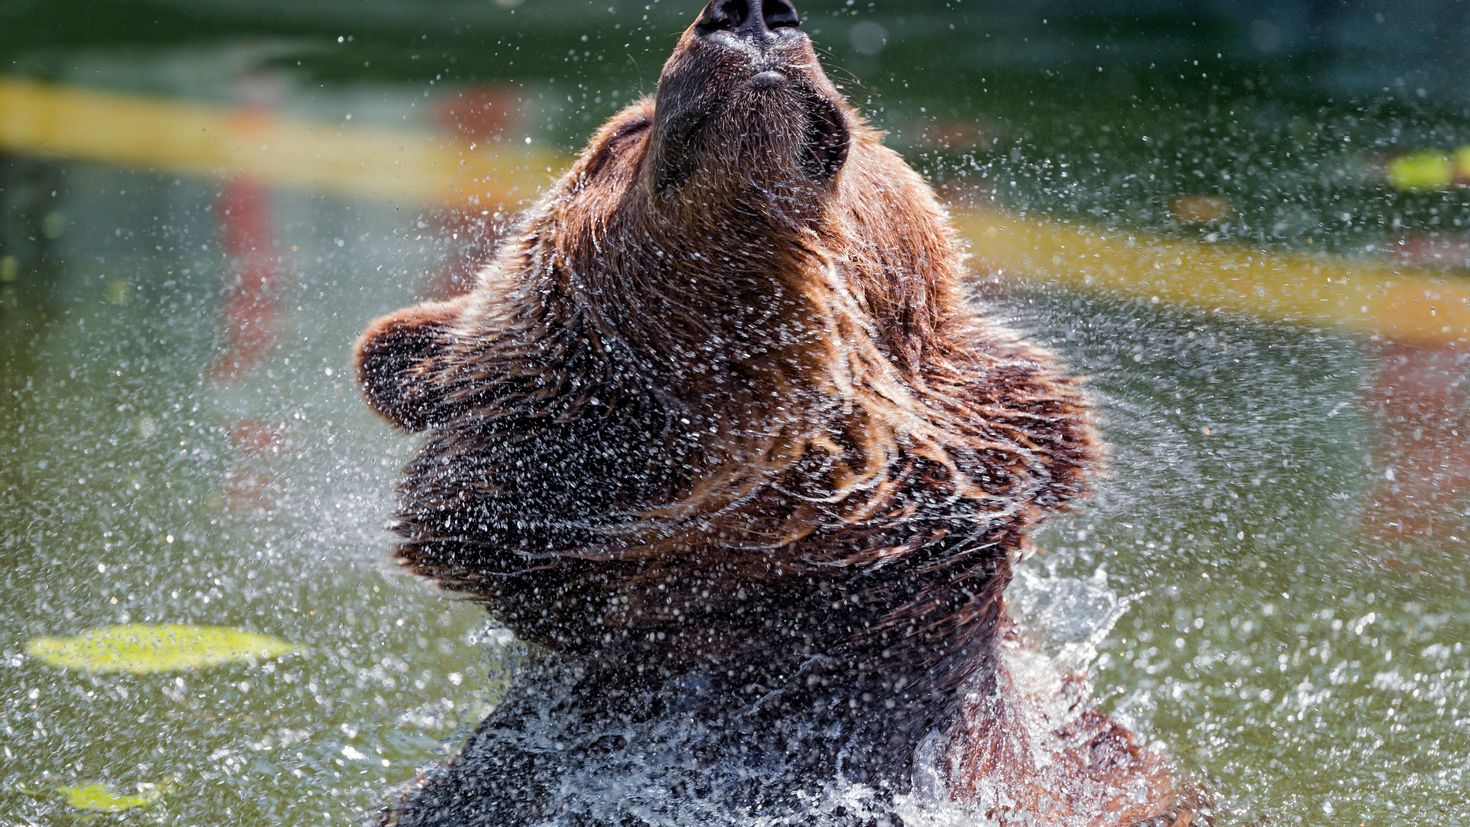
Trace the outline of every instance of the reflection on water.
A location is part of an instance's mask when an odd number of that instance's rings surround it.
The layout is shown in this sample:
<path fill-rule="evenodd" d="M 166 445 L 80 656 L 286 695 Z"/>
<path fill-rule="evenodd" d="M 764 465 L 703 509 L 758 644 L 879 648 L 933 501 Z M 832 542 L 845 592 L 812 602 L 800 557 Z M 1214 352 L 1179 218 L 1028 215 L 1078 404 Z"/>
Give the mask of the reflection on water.
<path fill-rule="evenodd" d="M 3 811 L 49 820 L 57 804 L 36 794 L 56 784 L 104 780 L 122 789 L 139 782 L 169 782 L 165 819 L 173 823 L 339 823 L 439 750 L 439 738 L 483 712 L 484 658 L 467 639 L 480 617 L 391 571 L 385 559 L 388 485 L 407 448 L 362 413 L 344 356 L 362 319 L 409 294 L 438 262 L 440 251 L 405 234 L 394 211 L 290 196 L 273 199 L 272 225 L 280 236 L 273 295 L 280 315 L 248 318 L 232 337 L 252 342 L 251 323 L 273 323 L 267 352 L 238 376 L 211 370 L 232 340 L 230 283 L 245 262 L 222 253 L 221 198 L 215 186 L 77 166 L 33 170 L 34 162 L 14 160 L 7 171 L 51 178 L 57 193 L 46 207 L 65 228 L 45 241 L 45 282 L 29 262 L 14 283 L 21 307 L 10 311 L 0 352 L 0 451 L 3 455 L 5 669 L 0 682 L 8 707 Z M 26 638 L 119 622 L 224 624 L 269 633 L 304 645 L 306 652 L 255 668 L 231 667 L 179 675 L 90 677 L 53 671 L 19 654 Z"/>
<path fill-rule="evenodd" d="M 504 662 L 479 635 L 480 613 L 396 572 L 386 560 L 390 484 L 411 449 L 359 405 L 347 365 L 350 343 L 369 317 L 446 286 L 493 242 L 495 214 L 446 214 L 413 199 L 338 197 L 285 187 L 51 160 L 18 150 L 0 157 L 0 672 L 0 811 L 19 822 L 68 823 L 62 784 L 165 785 L 160 802 L 116 817 L 130 823 L 344 823 L 452 746 L 492 705 Z M 1470 369 L 1462 347 L 1405 345 L 1054 291 L 1010 289 L 997 300 L 1005 318 L 1060 348 L 1105 404 L 1113 480 L 1096 502 L 1048 530 L 1026 601 L 1039 626 L 1065 630 L 1073 610 L 1101 621 L 1127 605 L 1090 662 L 1103 703 L 1206 779 L 1235 823 L 1454 823 L 1470 810 L 1469 456 L 1462 456 Z M 1243 241 L 1275 249 L 1331 249 L 1366 259 L 1462 268 L 1470 214 L 1451 151 L 1469 142 L 1463 18 L 1428 0 L 1316 20 L 1320 4 L 1163 12 L 1152 3 L 1086 16 L 1073 4 L 1022 4 L 983 12 L 964 3 L 828 5 L 808 13 L 851 92 L 962 205 L 987 202 L 1210 242 Z M 388 3 L 369 15 L 341 4 L 67 4 L 10 4 L 0 11 L 3 71 L 78 85 L 187 97 L 324 120 L 450 134 L 490 147 L 573 147 L 602 116 L 650 85 L 687 8 L 607 0 L 589 13 L 570 3 L 436 3 L 434 14 Z M 147 677 L 58 673 L 21 653 L 27 638 L 125 622 L 222 624 L 285 637 L 308 651 L 270 663 Z M 1450 181 L 1433 158 L 1393 166 L 1405 151 L 1444 150 Z M 1351 60 L 1364 37 L 1376 43 L 1373 61 Z"/>

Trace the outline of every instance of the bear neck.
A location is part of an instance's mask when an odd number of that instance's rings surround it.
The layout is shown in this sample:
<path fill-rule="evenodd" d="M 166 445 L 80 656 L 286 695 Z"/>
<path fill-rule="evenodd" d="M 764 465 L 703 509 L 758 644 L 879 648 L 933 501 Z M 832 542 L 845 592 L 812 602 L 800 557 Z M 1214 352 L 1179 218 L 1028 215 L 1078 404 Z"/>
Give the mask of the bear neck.
<path fill-rule="evenodd" d="M 551 252 L 550 261 L 560 306 L 544 316 L 574 315 L 579 325 L 556 322 L 551 329 L 587 328 L 607 357 L 673 398 L 706 399 L 708 393 L 741 394 L 731 383 L 769 388 L 792 386 L 809 367 L 811 348 L 830 334 L 824 308 L 814 307 L 802 280 L 815 269 L 829 265 L 821 251 L 821 217 L 797 213 L 785 205 L 791 201 L 754 188 L 748 199 L 724 193 L 718 203 L 687 203 L 677 213 L 668 208 L 620 212 L 600 233 L 588 230 L 575 247 Z M 595 245 L 584 242 L 600 234 Z"/>
<path fill-rule="evenodd" d="M 675 573 L 659 570 L 660 592 L 645 599 L 657 611 L 678 605 L 677 622 L 638 627 L 639 618 L 626 618 L 628 634 L 586 635 L 574 627 L 551 646 L 579 660 L 600 683 L 633 698 L 669 686 L 696 686 L 709 710 L 744 708 L 753 690 L 772 718 L 833 727 L 887 768 L 910 761 L 923 739 L 953 727 L 966 695 L 994 692 L 1005 586 L 1010 580 L 1010 561 L 1003 549 L 1019 547 L 1024 518 L 978 527 L 964 515 L 942 518 L 855 529 L 850 546 L 857 551 L 906 548 L 890 562 L 814 563 L 810 576 L 751 583 L 751 597 L 730 597 L 731 583 L 716 565 L 677 581 Z M 529 314 L 553 331 L 584 331 L 594 361 L 614 365 L 588 378 L 613 377 L 687 410 L 689 432 L 706 432 L 711 399 L 720 398 L 719 442 L 750 431 L 757 445 L 774 423 L 804 419 L 804 397 L 832 402 L 826 375 L 835 335 L 871 338 L 887 321 L 863 316 L 868 307 L 905 304 L 877 294 L 889 280 L 853 278 L 868 292 L 855 298 L 829 271 L 849 264 L 826 258 L 824 236 L 838 232 L 767 199 L 746 204 L 720 198 L 663 218 L 632 209 L 578 232 L 572 216 L 552 215 L 562 232 L 530 233 L 566 246 L 534 251 L 528 272 L 550 274 L 550 288 L 530 291 L 557 303 Z M 837 433 L 828 405 L 796 425 Z M 615 568 L 601 572 L 598 584 L 641 575 Z M 889 361 L 891 355 L 869 348 L 874 360 Z M 707 538 L 716 552 L 723 541 L 717 533 Z M 833 327 L 838 304 L 847 315 Z"/>

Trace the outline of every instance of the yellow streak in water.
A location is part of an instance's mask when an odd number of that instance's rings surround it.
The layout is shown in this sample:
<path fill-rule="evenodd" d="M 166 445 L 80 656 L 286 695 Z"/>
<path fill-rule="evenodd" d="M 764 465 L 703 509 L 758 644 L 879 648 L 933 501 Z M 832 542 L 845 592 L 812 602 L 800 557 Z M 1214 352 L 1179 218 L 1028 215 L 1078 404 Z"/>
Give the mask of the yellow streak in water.
<path fill-rule="evenodd" d="M 492 209 L 535 197 L 568 159 L 555 153 L 497 143 L 481 147 L 425 133 L 292 118 L 265 112 L 90 90 L 0 78 L 0 150 L 217 178 L 247 175 L 262 183 L 345 196 L 466 209 Z M 1307 324 L 1396 339 L 1446 343 L 1470 340 L 1470 283 L 1424 268 L 1376 263 L 1335 256 L 1272 253 L 1230 244 L 1207 244 L 1019 216 L 990 208 L 957 212 L 957 228 L 973 242 L 982 266 L 1013 279 L 1116 294 L 1180 307 L 1242 314 L 1269 321 Z"/>

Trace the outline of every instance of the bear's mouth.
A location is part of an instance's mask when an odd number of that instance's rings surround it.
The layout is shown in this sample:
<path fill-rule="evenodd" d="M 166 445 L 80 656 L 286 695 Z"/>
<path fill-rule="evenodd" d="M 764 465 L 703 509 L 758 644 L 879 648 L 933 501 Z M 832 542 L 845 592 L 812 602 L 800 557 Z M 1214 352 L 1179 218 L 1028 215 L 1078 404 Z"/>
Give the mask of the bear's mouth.
<path fill-rule="evenodd" d="M 768 68 L 755 72 L 728 94 L 692 107 L 664 121 L 654 176 L 655 187 L 662 194 L 679 187 L 703 165 L 717 158 L 729 159 L 729 143 L 721 133 L 729 130 L 730 119 L 768 123 L 799 117 L 803 125 L 791 148 L 799 172 L 814 183 L 825 184 L 833 180 L 847 161 L 852 132 L 840 105 L 799 77 L 778 69 Z M 760 158 L 737 161 L 742 178 L 757 179 L 774 170 L 763 169 Z M 749 134 L 756 129 L 740 130 Z"/>
<path fill-rule="evenodd" d="M 851 136 L 846 118 L 838 106 L 826 96 L 797 79 L 784 66 L 758 65 L 754 73 L 744 84 L 744 89 L 757 91 L 780 88 L 789 84 L 801 99 L 808 116 L 799 161 L 803 169 L 813 180 L 824 181 L 833 178 L 845 163 Z"/>
<path fill-rule="evenodd" d="M 766 69 L 755 74 L 745 83 L 746 87 L 752 89 L 768 89 L 783 85 L 791 80 L 785 72 L 775 69 Z"/>

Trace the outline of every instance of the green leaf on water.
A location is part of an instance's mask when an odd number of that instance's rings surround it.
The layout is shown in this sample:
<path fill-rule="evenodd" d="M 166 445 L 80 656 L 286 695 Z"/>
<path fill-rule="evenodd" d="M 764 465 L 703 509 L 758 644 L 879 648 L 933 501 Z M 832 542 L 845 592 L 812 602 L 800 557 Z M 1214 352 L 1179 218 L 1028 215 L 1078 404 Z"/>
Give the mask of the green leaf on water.
<path fill-rule="evenodd" d="M 298 651 L 298 647 L 284 640 L 227 627 L 208 626 L 127 624 L 92 629 L 71 637 L 35 637 L 26 644 L 28 654 L 56 667 L 106 673 L 126 672 L 136 674 L 188 670 L 221 664 L 278 657 Z"/>
<path fill-rule="evenodd" d="M 61 787 L 59 791 L 68 805 L 77 809 L 96 812 L 117 812 L 147 806 L 159 800 L 164 792 L 157 785 L 140 785 L 140 794 L 133 795 L 121 794 L 100 783 L 91 784 Z"/>

